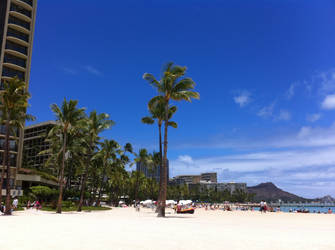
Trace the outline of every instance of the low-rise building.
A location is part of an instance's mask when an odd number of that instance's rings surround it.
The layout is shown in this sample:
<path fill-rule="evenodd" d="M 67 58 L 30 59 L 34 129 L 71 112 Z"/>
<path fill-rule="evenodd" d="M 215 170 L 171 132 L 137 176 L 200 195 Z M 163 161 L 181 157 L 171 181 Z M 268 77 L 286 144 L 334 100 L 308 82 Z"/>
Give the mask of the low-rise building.
<path fill-rule="evenodd" d="M 200 175 L 178 175 L 180 176 L 175 176 L 171 181 L 172 184 L 177 185 L 181 185 L 188 184 L 186 185 L 192 184 L 196 184 L 200 183 Z"/>
<path fill-rule="evenodd" d="M 217 182 L 217 173 L 215 172 L 209 172 L 207 173 L 201 173 L 200 178 L 201 181 L 203 181 L 215 183 Z"/>

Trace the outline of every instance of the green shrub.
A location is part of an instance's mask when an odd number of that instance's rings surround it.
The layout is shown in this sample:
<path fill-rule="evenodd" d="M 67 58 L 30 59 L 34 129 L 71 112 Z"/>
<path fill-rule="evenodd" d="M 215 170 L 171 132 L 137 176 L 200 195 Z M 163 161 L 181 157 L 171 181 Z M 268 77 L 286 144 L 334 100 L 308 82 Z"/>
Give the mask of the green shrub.
<path fill-rule="evenodd" d="M 48 201 L 52 200 L 57 196 L 58 192 L 59 191 L 50 188 L 46 186 L 34 186 L 30 188 L 32 192 L 36 197 L 39 200 L 44 201 Z"/>

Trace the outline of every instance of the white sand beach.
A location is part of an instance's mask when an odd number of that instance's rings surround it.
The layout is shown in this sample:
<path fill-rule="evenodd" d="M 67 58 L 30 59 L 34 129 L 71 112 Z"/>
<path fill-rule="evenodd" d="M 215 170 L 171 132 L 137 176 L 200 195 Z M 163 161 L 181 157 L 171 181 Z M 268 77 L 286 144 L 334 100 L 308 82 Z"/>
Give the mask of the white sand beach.
<path fill-rule="evenodd" d="M 310 214 L 274 213 L 262 214 L 258 212 L 250 212 L 236 211 L 232 212 L 196 210 L 195 215 L 175 215 L 172 210 L 168 209 L 167 218 L 157 218 L 150 209 L 143 209 L 138 213 L 132 208 L 115 208 L 109 211 L 58 214 L 32 210 L 19 212 L 15 212 L 13 216 L 0 216 L 1 229 L 0 238 L 0 250 L 14 250 L 19 249 L 50 250 L 69 249 L 73 250 L 114 249 L 244 249 L 335 249 L 335 214 Z"/>

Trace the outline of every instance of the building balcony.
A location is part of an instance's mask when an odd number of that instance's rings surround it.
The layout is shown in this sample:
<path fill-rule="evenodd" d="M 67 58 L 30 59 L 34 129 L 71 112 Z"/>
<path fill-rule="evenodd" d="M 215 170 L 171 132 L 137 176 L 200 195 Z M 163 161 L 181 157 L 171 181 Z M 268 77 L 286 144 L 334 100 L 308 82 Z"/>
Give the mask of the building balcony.
<path fill-rule="evenodd" d="M 6 53 L 11 54 L 18 57 L 25 59 L 29 58 L 27 56 L 27 55 L 24 54 L 15 50 L 10 49 L 6 49 L 5 52 Z"/>
<path fill-rule="evenodd" d="M 29 47 L 29 43 L 24 41 L 25 40 L 22 40 L 16 37 L 11 36 L 7 36 L 7 40 L 14 42 L 17 44 L 27 47 Z"/>
<path fill-rule="evenodd" d="M 17 30 L 26 34 L 30 34 L 30 23 L 20 19 L 20 18 L 15 17 L 17 16 L 10 15 L 8 19 L 8 25 L 9 27 Z"/>
<path fill-rule="evenodd" d="M 4 77 L 10 77 L 12 78 L 17 76 L 20 79 L 24 81 L 25 79 L 25 72 L 19 71 L 21 70 L 13 69 L 12 67 L 8 67 L 4 65 L 2 73 L 3 78 Z"/>
<path fill-rule="evenodd" d="M 33 0 L 12 0 L 12 2 L 21 6 L 29 10 L 33 10 Z"/>
<path fill-rule="evenodd" d="M 20 71 L 21 72 L 23 71 L 24 73 L 26 70 L 26 68 L 24 67 L 22 67 L 17 64 L 15 64 L 11 62 L 4 62 L 3 65 L 9 68 Z M 21 73 L 19 74 L 21 75 Z"/>
<path fill-rule="evenodd" d="M 27 16 L 26 15 L 14 10 L 12 10 L 8 13 L 12 16 L 14 16 L 21 20 L 22 20 L 26 22 L 31 22 L 31 18 Z"/>
<path fill-rule="evenodd" d="M 18 31 L 9 27 L 7 30 L 7 37 L 13 37 L 28 44 L 29 46 L 29 35 Z"/>

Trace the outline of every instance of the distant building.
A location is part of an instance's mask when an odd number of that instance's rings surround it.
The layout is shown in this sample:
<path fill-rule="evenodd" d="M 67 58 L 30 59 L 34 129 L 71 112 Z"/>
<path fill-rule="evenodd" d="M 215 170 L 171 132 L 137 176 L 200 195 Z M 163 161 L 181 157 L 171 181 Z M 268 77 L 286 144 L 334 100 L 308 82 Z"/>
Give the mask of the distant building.
<path fill-rule="evenodd" d="M 209 183 L 201 182 L 198 184 L 190 184 L 189 186 L 190 190 L 193 189 L 199 189 L 199 191 L 203 191 L 211 189 L 213 190 L 213 189 L 219 192 L 229 191 L 230 193 L 231 194 L 238 190 L 240 190 L 244 192 L 247 192 L 247 187 L 246 183 L 236 183 L 232 182 L 228 183 Z"/>
<path fill-rule="evenodd" d="M 203 181 L 215 183 L 217 182 L 217 173 L 215 172 L 210 172 L 208 173 L 201 173 L 200 178 L 201 181 Z"/>
<path fill-rule="evenodd" d="M 200 183 L 200 175 L 178 175 L 180 176 L 176 176 L 172 179 L 171 183 L 175 185 L 181 185 L 188 184 L 186 185 L 192 184 L 196 184 Z"/>
<path fill-rule="evenodd" d="M 137 162 L 136 165 L 136 171 L 142 172 L 147 178 L 153 178 L 155 179 L 158 184 L 160 180 L 161 167 L 159 165 L 157 169 L 152 169 L 152 170 L 142 162 Z M 167 160 L 167 179 L 169 182 L 169 160 Z"/>
<path fill-rule="evenodd" d="M 179 175 L 174 177 L 171 181 L 171 183 L 176 185 L 187 184 L 187 185 L 190 184 L 209 183 L 216 183 L 217 181 L 217 173 L 215 172 L 210 172 L 206 173 L 202 173 L 199 175 Z"/>

